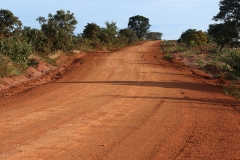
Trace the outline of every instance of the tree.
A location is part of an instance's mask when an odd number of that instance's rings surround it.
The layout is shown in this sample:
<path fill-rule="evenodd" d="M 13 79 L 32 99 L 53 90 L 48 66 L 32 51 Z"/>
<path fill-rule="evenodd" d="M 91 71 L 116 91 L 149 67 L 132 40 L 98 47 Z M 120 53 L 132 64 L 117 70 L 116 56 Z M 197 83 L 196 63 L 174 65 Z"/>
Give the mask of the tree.
<path fill-rule="evenodd" d="M 48 40 L 43 31 L 42 31 L 38 29 L 33 28 L 33 29 L 29 27 L 24 27 L 24 29 L 22 31 L 22 35 L 23 35 L 25 40 L 29 43 L 31 43 L 33 47 L 33 50 L 36 52 L 44 52 L 44 50 L 46 47 Z"/>
<path fill-rule="evenodd" d="M 116 38 L 118 31 L 118 27 L 116 26 L 116 22 L 111 22 L 111 23 L 107 21 L 105 24 L 106 26 L 106 28 L 101 28 L 99 34 L 98 38 L 99 38 L 101 42 L 109 43 L 107 44 L 110 45 L 111 45 L 115 43 L 116 42 Z"/>
<path fill-rule="evenodd" d="M 56 14 L 55 15 L 49 14 L 48 15 L 48 19 L 41 17 L 37 18 L 37 22 L 38 20 L 41 26 L 41 29 L 44 33 L 48 39 L 49 42 L 48 42 L 52 51 L 57 50 L 70 50 L 71 48 L 71 44 L 72 40 L 73 32 L 75 29 L 75 25 L 77 24 L 77 20 L 75 18 L 74 13 L 72 13 L 69 11 L 65 12 L 64 10 L 58 10 Z"/>
<path fill-rule="evenodd" d="M 207 45 L 208 39 L 207 35 L 203 32 L 200 30 L 190 35 L 190 38 L 191 42 L 195 43 L 196 45 L 201 46 Z"/>
<path fill-rule="evenodd" d="M 213 20 L 217 21 L 221 20 L 220 21 L 228 22 L 230 21 L 235 23 L 237 27 L 240 27 L 240 23 L 239 25 L 240 19 L 240 0 L 221 0 L 219 5 L 219 9 L 220 11 L 217 15 L 213 17 Z"/>
<path fill-rule="evenodd" d="M 85 27 L 84 31 L 83 29 L 82 37 L 85 38 L 93 39 L 94 38 L 98 38 L 100 34 L 101 30 L 101 29 L 97 24 L 93 23 L 88 23 Z"/>
<path fill-rule="evenodd" d="M 163 34 L 159 32 L 148 32 L 146 35 L 146 39 L 151 40 L 161 40 L 161 38 Z"/>
<path fill-rule="evenodd" d="M 225 45 L 230 44 L 234 45 L 235 42 L 237 42 L 238 34 L 238 33 L 235 27 L 231 25 L 226 22 L 227 23 L 214 24 L 210 24 L 209 26 L 208 33 L 212 38 L 212 40 L 218 44 L 221 48 L 222 49 Z"/>
<path fill-rule="evenodd" d="M 121 38 L 121 37 L 125 38 L 128 44 L 130 44 L 134 42 L 137 38 L 135 32 L 131 30 L 126 28 L 127 29 L 120 29 L 119 32 L 118 37 Z"/>
<path fill-rule="evenodd" d="M 200 30 L 198 31 L 195 29 L 189 29 L 187 30 L 181 34 L 180 38 L 178 40 L 179 43 L 186 43 L 188 45 L 194 44 L 200 46 L 206 45 L 208 42 L 208 37 L 205 33 Z"/>
<path fill-rule="evenodd" d="M 108 37 L 110 43 L 113 44 L 115 43 L 117 34 L 118 32 L 118 27 L 116 26 L 116 22 L 111 22 L 111 23 L 107 21 L 105 24 L 106 26 L 106 33 Z"/>
<path fill-rule="evenodd" d="M 195 29 L 189 29 L 187 30 L 181 34 L 180 38 L 178 40 L 179 43 L 190 43 L 190 38 L 191 34 L 192 34 L 198 31 Z"/>
<path fill-rule="evenodd" d="M 0 11 L 0 37 L 8 37 L 15 33 L 18 33 L 21 29 L 22 24 L 20 20 L 19 21 L 18 17 L 15 17 L 14 15 L 11 11 L 2 9 Z"/>
<path fill-rule="evenodd" d="M 149 23 L 149 19 L 145 17 L 138 15 L 134 16 L 129 18 L 128 26 L 128 30 L 129 29 L 135 32 L 136 35 L 138 39 L 145 38 L 146 34 L 148 31 L 151 25 Z"/>
<path fill-rule="evenodd" d="M 219 45 L 223 46 L 228 44 L 239 43 L 240 35 L 240 0 L 221 0 L 219 6 L 219 13 L 215 16 L 212 18 L 214 19 L 212 20 L 224 22 L 221 24 L 214 24 L 209 26 L 209 30 L 212 35 L 218 44 Z"/>

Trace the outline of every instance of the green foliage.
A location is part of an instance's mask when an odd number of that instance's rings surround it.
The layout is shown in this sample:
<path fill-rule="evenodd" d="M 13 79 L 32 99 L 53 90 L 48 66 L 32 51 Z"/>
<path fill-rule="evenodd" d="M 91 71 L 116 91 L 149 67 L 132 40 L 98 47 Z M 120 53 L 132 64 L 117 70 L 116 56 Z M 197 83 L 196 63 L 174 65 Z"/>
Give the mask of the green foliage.
<path fill-rule="evenodd" d="M 15 17 L 13 13 L 11 11 L 2 9 L 0 11 L 0 38 L 3 37 L 7 37 L 12 36 L 12 35 L 20 32 L 22 24 L 21 21 L 18 20 L 18 17 Z"/>
<path fill-rule="evenodd" d="M 187 30 L 181 34 L 181 35 L 177 42 L 180 43 L 190 43 L 190 39 L 189 41 L 190 38 L 189 38 L 191 35 L 192 34 L 198 31 L 195 29 L 189 29 Z"/>
<path fill-rule="evenodd" d="M 190 46 L 194 46 L 195 45 L 199 46 L 203 46 L 207 44 L 208 42 L 208 37 L 205 33 L 200 30 L 198 31 L 195 29 L 189 29 L 187 30 L 181 34 L 180 38 L 178 40 L 179 43 L 185 43 Z"/>
<path fill-rule="evenodd" d="M 172 60 L 174 56 L 172 55 L 174 54 L 169 53 L 167 54 L 165 54 L 164 57 L 165 60 Z"/>
<path fill-rule="evenodd" d="M 143 16 L 137 15 L 136 16 L 130 17 L 129 20 L 128 25 L 128 29 L 129 29 L 135 32 L 136 35 L 138 39 L 146 38 L 145 37 L 151 25 L 149 23 L 149 19 Z"/>
<path fill-rule="evenodd" d="M 207 35 L 203 32 L 200 30 L 190 35 L 191 42 L 192 40 L 196 45 L 201 46 L 207 45 L 208 39 Z"/>
<path fill-rule="evenodd" d="M 25 41 L 20 41 L 20 40 L 13 37 L 9 37 L 11 38 L 8 38 L 0 40 L 0 53 L 8 57 L 14 62 L 21 64 L 26 64 L 28 60 L 28 56 L 30 55 L 32 51 L 32 47 L 31 44 L 30 44 Z"/>
<path fill-rule="evenodd" d="M 118 28 L 116 24 L 116 22 L 111 22 L 111 23 L 107 21 L 105 24 L 106 26 L 105 32 L 107 36 L 107 40 L 108 38 L 107 42 L 110 44 L 114 44 L 116 43 L 116 39 L 118 32 Z"/>
<path fill-rule="evenodd" d="M 239 23 L 240 19 L 240 14 L 239 10 L 240 6 L 240 1 L 238 0 L 221 0 L 219 6 L 219 10 L 220 10 L 218 14 L 212 18 L 214 19 L 212 20 L 220 21 L 218 20 L 222 21 L 227 22 L 231 21 L 235 23 L 237 27 L 240 27 L 239 25 L 240 25 Z"/>
<path fill-rule="evenodd" d="M 221 21 L 224 23 L 220 24 L 213 24 L 209 26 L 209 31 L 208 31 L 214 39 L 216 43 L 221 46 L 221 50 L 225 45 L 239 45 L 240 35 L 240 14 L 239 10 L 240 6 L 240 0 L 221 0 L 219 6 L 219 12 L 215 17 L 214 15 L 213 20 L 217 21 Z"/>
<path fill-rule="evenodd" d="M 122 29 L 120 30 L 119 31 L 119 35 L 118 36 L 119 40 L 124 42 L 125 41 L 128 43 L 126 44 L 130 44 L 135 42 L 137 38 L 134 31 L 133 31 L 129 29 Z"/>
<path fill-rule="evenodd" d="M 223 88 L 224 91 L 226 95 L 232 96 L 237 98 L 240 99 L 240 89 L 238 88 L 236 88 L 236 87 L 233 83 L 228 86 Z"/>
<path fill-rule="evenodd" d="M 212 37 L 213 41 L 217 43 L 220 47 L 221 45 L 221 50 L 225 45 L 229 45 L 233 44 L 237 41 L 238 37 L 238 32 L 234 26 L 233 23 L 225 22 L 227 23 L 213 24 L 209 25 L 208 34 Z"/>
<path fill-rule="evenodd" d="M 24 38 L 27 42 L 32 44 L 33 50 L 35 52 L 47 52 L 49 50 L 48 47 L 48 40 L 43 31 L 33 28 L 32 30 L 30 27 L 24 27 L 23 31 L 22 29 L 22 34 L 24 37 Z"/>
<path fill-rule="evenodd" d="M 162 38 L 163 34 L 159 32 L 149 32 L 147 33 L 146 34 L 146 39 L 151 40 L 161 40 L 161 36 Z"/>
<path fill-rule="evenodd" d="M 0 77 L 8 76 L 9 72 L 11 71 L 11 67 L 7 64 L 9 64 L 9 62 L 6 57 L 4 57 L 1 53 L 0 55 Z"/>
<path fill-rule="evenodd" d="M 83 29 L 82 37 L 85 38 L 91 39 L 98 38 L 101 32 L 101 29 L 97 24 L 93 23 L 88 23 L 85 27 L 84 31 Z"/>
<path fill-rule="evenodd" d="M 235 51 L 231 50 L 228 54 L 223 57 L 223 62 L 226 64 L 222 65 L 222 68 L 223 74 L 226 78 L 236 80 L 240 78 L 240 57 L 239 53 L 238 53 Z"/>
<path fill-rule="evenodd" d="M 44 33 L 47 38 L 48 42 L 47 44 L 50 49 L 50 51 L 54 51 L 58 50 L 69 51 L 73 49 L 72 41 L 73 33 L 74 29 L 75 31 L 75 26 L 77 23 L 76 18 L 75 20 L 74 14 L 69 11 L 65 12 L 64 10 L 58 10 L 56 14 L 55 15 L 49 14 L 48 15 L 48 19 L 41 17 L 37 18 L 37 20 L 40 23 L 42 32 Z"/>
<path fill-rule="evenodd" d="M 169 53 L 184 52 L 187 48 L 187 46 L 183 43 L 179 43 L 167 41 L 163 41 L 161 47 L 162 45 L 161 50 L 163 53 Z"/>
<path fill-rule="evenodd" d="M 56 65 L 56 59 L 48 57 L 50 54 L 59 50 L 66 53 L 75 49 L 82 51 L 107 50 L 114 50 L 117 48 L 123 47 L 137 42 L 135 31 L 128 29 L 123 29 L 118 32 L 118 28 L 115 22 L 105 22 L 106 27 L 101 28 L 97 25 L 95 23 L 87 24 L 82 34 L 74 35 L 73 33 L 77 22 L 74 16 L 74 14 L 69 11 L 60 10 L 56 11 L 56 14 L 48 14 L 48 18 L 39 16 L 36 20 L 40 23 L 41 29 L 37 29 L 28 27 L 21 28 L 22 26 L 21 22 L 10 11 L 1 9 L 0 12 L 0 69 L 0 77 L 14 74 L 18 74 L 25 70 L 29 66 L 37 67 L 37 61 L 34 59 L 28 59 L 30 54 L 34 52 L 43 59 L 52 65 Z M 139 16 L 138 18 L 144 21 L 137 24 L 141 24 L 140 31 L 142 36 L 145 36 L 144 29 L 151 26 L 144 26 L 146 22 L 145 20 L 150 21 L 147 19 L 142 19 L 146 17 Z"/>

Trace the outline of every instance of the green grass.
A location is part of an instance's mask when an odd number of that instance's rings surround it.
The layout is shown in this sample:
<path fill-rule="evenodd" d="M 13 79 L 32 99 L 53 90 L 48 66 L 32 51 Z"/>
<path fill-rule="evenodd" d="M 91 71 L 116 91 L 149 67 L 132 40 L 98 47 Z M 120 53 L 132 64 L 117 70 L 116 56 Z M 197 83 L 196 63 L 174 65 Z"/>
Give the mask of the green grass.
<path fill-rule="evenodd" d="M 232 83 L 232 84 L 228 86 L 223 88 L 225 94 L 231 96 L 235 97 L 236 98 L 240 99 L 240 89 L 239 88 L 235 88 L 237 87 Z"/>
<path fill-rule="evenodd" d="M 161 52 L 165 54 L 163 58 L 167 60 L 171 60 L 174 56 L 175 53 L 179 53 L 189 64 L 194 65 L 194 67 L 205 69 L 204 68 L 205 65 L 210 65 L 214 66 L 220 70 L 221 72 L 220 74 L 216 74 L 212 73 L 214 78 L 221 78 L 229 80 L 233 82 L 239 82 L 240 78 L 240 48 L 232 48 L 226 47 L 221 50 L 219 48 L 215 43 L 211 43 L 205 46 L 187 46 L 184 44 L 179 44 L 175 41 L 163 41 L 162 43 Z M 229 85 L 231 86 L 225 87 L 224 86 L 224 90 L 225 94 L 238 98 L 240 98 L 240 89 L 233 85 Z M 210 71 L 204 70 L 207 72 L 211 73 Z"/>

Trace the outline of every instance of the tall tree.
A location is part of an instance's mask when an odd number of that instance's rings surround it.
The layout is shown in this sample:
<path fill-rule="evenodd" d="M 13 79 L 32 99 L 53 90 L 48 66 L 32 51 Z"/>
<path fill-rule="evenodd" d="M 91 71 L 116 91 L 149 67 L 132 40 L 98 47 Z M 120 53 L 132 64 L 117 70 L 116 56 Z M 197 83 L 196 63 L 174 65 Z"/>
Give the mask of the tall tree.
<path fill-rule="evenodd" d="M 75 18 L 74 13 L 72 13 L 69 11 L 65 12 L 64 10 L 58 10 L 56 14 L 54 15 L 50 13 L 49 15 L 48 13 L 48 19 L 41 17 L 37 18 L 41 26 L 41 30 L 44 32 L 47 37 L 49 41 L 49 44 L 51 44 L 51 50 L 68 50 L 71 48 L 71 44 L 73 33 L 73 32 L 75 29 L 75 25 L 77 24 L 77 20 Z"/>
<path fill-rule="evenodd" d="M 38 29 L 27 27 L 25 26 L 22 31 L 22 35 L 23 35 L 25 40 L 29 43 L 31 43 L 34 51 L 37 52 L 44 52 L 45 47 L 46 47 L 45 45 L 47 44 L 48 40 L 43 31 L 42 31 Z"/>
<path fill-rule="evenodd" d="M 219 5 L 219 9 L 220 11 L 217 15 L 213 17 L 213 20 L 220 21 L 218 20 L 226 22 L 229 21 L 235 22 L 238 27 L 239 27 L 240 23 L 239 25 L 240 19 L 240 0 L 221 0 Z"/>
<path fill-rule="evenodd" d="M 0 12 L 0 37 L 8 37 L 15 33 L 18 33 L 21 29 L 22 24 L 20 20 L 19 21 L 18 17 L 14 16 L 14 15 L 11 11 L 3 9 L 1 9 Z"/>
<path fill-rule="evenodd" d="M 217 43 L 221 42 L 220 43 L 221 46 L 228 44 L 239 42 L 240 36 L 240 0 L 221 0 L 219 4 L 219 12 L 215 17 L 214 15 L 213 20 L 223 22 L 223 24 L 219 24 L 211 25 L 209 26 L 209 30 L 212 35 L 216 37 L 213 37 L 218 40 Z M 223 31 L 224 29 L 224 33 Z"/>
<path fill-rule="evenodd" d="M 115 44 L 116 37 L 118 32 L 118 28 L 116 24 L 116 22 L 111 22 L 111 23 L 107 21 L 105 24 L 106 26 L 106 30 L 109 40 L 109 42 L 113 44 L 114 42 Z"/>
<path fill-rule="evenodd" d="M 82 34 L 82 37 L 91 39 L 96 38 L 98 38 L 100 34 L 101 30 L 100 26 L 96 25 L 98 24 L 92 23 L 88 23 L 85 27 Z"/>
<path fill-rule="evenodd" d="M 128 25 L 128 29 L 129 29 L 135 32 L 136 35 L 138 39 L 145 38 L 146 34 L 148 31 L 151 25 L 149 23 L 149 19 L 143 16 L 137 15 L 136 16 L 130 17 L 129 20 Z"/>
<path fill-rule="evenodd" d="M 209 26 L 208 33 L 212 38 L 212 40 L 218 44 L 221 48 L 222 49 L 225 45 L 229 44 L 231 45 L 235 45 L 235 41 L 236 43 L 238 38 L 238 33 L 234 25 L 229 24 L 229 22 L 224 22 L 226 23 L 214 24 L 210 24 Z"/>

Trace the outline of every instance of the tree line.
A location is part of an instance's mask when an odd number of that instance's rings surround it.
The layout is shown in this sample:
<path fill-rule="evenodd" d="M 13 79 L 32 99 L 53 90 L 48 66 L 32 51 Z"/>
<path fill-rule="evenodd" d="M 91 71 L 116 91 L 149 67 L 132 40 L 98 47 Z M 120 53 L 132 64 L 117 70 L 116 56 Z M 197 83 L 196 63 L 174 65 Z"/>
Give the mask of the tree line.
<path fill-rule="evenodd" d="M 236 80 L 240 80 L 240 48 L 239 50 L 240 44 L 240 0 L 221 0 L 219 3 L 219 12 L 211 19 L 216 21 L 218 23 L 210 24 L 208 30 L 204 32 L 200 30 L 193 29 L 189 29 L 183 32 L 178 40 L 180 47 L 185 46 L 189 49 L 200 49 L 202 54 L 205 47 L 205 53 L 212 53 L 206 56 L 210 57 L 214 57 L 214 61 L 210 64 L 215 66 L 222 71 L 220 76 L 229 79 Z M 240 98 L 240 90 L 233 90 L 234 94 L 239 93 Z"/>
<path fill-rule="evenodd" d="M 69 11 L 57 10 L 55 14 L 49 13 L 47 18 L 40 16 L 36 19 L 39 23 L 41 29 L 32 28 L 28 26 L 23 26 L 22 22 L 10 10 L 0 9 L 0 70 L 4 70 L 9 63 L 4 63 L 9 60 L 16 65 L 24 66 L 22 68 L 26 68 L 29 62 L 29 54 L 34 53 L 44 57 L 56 51 L 61 51 L 68 54 L 74 50 L 86 51 L 103 50 L 110 50 L 130 45 L 143 40 L 156 40 L 161 39 L 162 33 L 158 32 L 150 32 L 150 26 L 149 19 L 143 16 L 138 15 L 130 17 L 126 28 L 120 29 L 117 26 L 116 22 L 106 22 L 105 27 L 101 27 L 95 23 L 88 23 L 84 28 L 82 33 L 76 34 L 74 32 L 78 23 L 74 14 Z M 0 75 L 3 76 L 7 74 Z"/>
<path fill-rule="evenodd" d="M 196 29 L 189 29 L 182 33 L 179 39 L 178 38 L 178 42 L 183 42 L 189 45 L 195 45 L 202 46 L 207 44 L 210 42 L 215 42 L 220 48 L 221 49 L 226 46 L 235 47 L 239 47 L 240 43 L 240 0 L 221 0 L 219 4 L 219 13 L 213 17 L 213 21 L 214 20 L 221 23 L 210 24 L 208 30 L 205 32 L 201 31 L 201 30 L 197 31 Z"/>
<path fill-rule="evenodd" d="M 59 10 L 54 14 L 49 13 L 47 18 L 41 16 L 36 19 L 39 23 L 41 29 L 32 28 L 27 26 L 22 27 L 22 24 L 18 17 L 14 16 L 12 12 L 8 10 L 0 9 L 0 41 L 5 40 L 11 37 L 19 39 L 31 45 L 34 52 L 49 52 L 59 50 L 66 51 L 70 51 L 73 49 L 77 49 L 78 43 L 81 47 L 81 43 L 89 43 L 90 47 L 94 48 L 99 49 L 103 46 L 108 48 L 128 45 L 136 41 L 146 39 L 154 40 L 157 39 L 161 39 L 162 33 L 158 32 L 150 32 L 149 29 L 151 25 L 149 23 L 149 19 L 145 17 L 139 15 L 131 17 L 129 19 L 128 27 L 123 29 L 118 29 L 116 22 L 105 22 L 106 27 L 101 27 L 94 23 L 88 23 L 81 34 L 73 34 L 76 27 L 77 21 L 74 14 L 69 11 Z"/>

